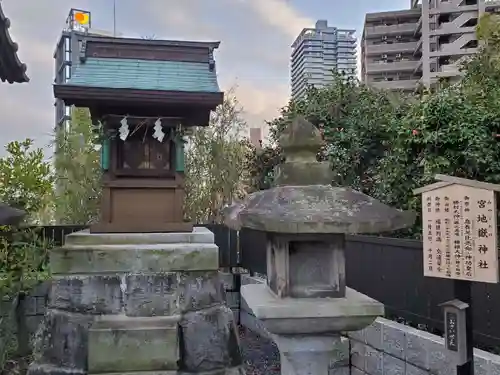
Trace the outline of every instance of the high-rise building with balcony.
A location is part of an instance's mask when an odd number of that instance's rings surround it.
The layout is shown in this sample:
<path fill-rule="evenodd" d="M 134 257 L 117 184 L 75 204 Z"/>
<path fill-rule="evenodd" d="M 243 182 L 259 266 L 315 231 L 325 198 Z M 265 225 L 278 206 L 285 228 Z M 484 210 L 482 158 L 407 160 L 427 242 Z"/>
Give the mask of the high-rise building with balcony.
<path fill-rule="evenodd" d="M 362 81 L 375 87 L 398 90 L 414 90 L 420 82 L 429 88 L 441 78 L 454 82 L 461 78 L 460 66 L 464 59 L 477 52 L 478 43 L 475 33 L 477 22 L 482 13 L 500 10 L 500 0 L 410 0 L 410 9 L 397 11 L 370 13 L 366 15 L 361 46 Z"/>
<path fill-rule="evenodd" d="M 302 96 L 305 92 L 308 85 L 313 85 L 317 87 L 322 87 L 332 82 L 333 78 L 332 71 L 342 72 L 349 76 L 356 76 L 356 43 L 355 30 L 344 30 L 328 25 L 327 20 L 320 20 L 315 23 L 315 28 L 309 28 L 303 29 L 292 45 L 291 66 L 291 85 L 292 97 L 296 98 Z"/>
<path fill-rule="evenodd" d="M 420 35 L 418 29 L 418 22 L 421 16 L 421 12 L 419 8 L 405 10 L 371 13 L 366 15 L 361 45 L 361 80 L 366 83 L 375 87 L 405 90 L 413 90 L 423 74 L 419 68 L 421 61 L 421 48 Z"/>

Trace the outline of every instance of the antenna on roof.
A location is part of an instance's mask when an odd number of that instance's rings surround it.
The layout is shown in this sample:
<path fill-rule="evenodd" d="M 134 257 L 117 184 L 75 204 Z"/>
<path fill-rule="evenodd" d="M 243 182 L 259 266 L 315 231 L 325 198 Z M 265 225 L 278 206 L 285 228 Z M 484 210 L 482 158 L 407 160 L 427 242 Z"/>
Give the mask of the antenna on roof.
<path fill-rule="evenodd" d="M 116 0 L 113 0 L 113 36 L 116 37 Z"/>

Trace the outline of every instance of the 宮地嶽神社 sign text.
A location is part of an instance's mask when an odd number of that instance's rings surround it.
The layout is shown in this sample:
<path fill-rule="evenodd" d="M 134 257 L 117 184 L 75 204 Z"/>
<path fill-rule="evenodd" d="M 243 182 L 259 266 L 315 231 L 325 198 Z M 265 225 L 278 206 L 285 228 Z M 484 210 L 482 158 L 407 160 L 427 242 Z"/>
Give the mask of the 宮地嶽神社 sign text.
<path fill-rule="evenodd" d="M 494 283 L 499 282 L 498 269 L 496 201 L 495 191 L 455 184 L 422 193 L 424 269 L 424 275 L 435 277 Z"/>

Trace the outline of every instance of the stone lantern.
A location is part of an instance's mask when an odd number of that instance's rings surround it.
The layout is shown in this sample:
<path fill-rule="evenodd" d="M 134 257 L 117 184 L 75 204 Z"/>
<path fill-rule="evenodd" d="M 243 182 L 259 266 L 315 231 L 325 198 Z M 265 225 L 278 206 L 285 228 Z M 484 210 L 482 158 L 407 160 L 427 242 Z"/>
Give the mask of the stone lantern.
<path fill-rule="evenodd" d="M 347 188 L 331 186 L 331 169 L 328 162 L 317 162 L 316 155 L 322 142 L 319 130 L 304 118 L 295 118 L 280 138 L 280 143 L 287 161 L 277 167 L 275 187 L 251 194 L 245 202 L 228 207 L 225 224 L 235 229 L 248 228 L 267 232 L 267 285 L 262 284 L 244 285 L 241 290 L 243 300 L 272 336 L 281 352 L 282 375 L 303 374 L 325 375 L 332 374 L 332 366 L 337 360 L 341 332 L 360 330 L 370 324 L 385 311 L 381 303 L 346 286 L 345 265 L 345 235 L 357 233 L 378 233 L 404 228 L 414 223 L 414 214 L 394 209 L 360 192 Z"/>

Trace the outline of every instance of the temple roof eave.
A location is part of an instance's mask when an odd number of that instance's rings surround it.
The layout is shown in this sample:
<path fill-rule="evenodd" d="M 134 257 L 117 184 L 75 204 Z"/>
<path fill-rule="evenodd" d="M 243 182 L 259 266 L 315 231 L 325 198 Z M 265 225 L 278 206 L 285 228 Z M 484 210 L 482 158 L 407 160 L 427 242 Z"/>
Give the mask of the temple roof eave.
<path fill-rule="evenodd" d="M 22 63 L 17 55 L 18 45 L 12 39 L 9 33 L 10 21 L 5 15 L 0 4 L 0 78 L 2 82 L 15 83 L 24 83 L 29 82 L 29 78 L 26 73 L 26 64 Z"/>

